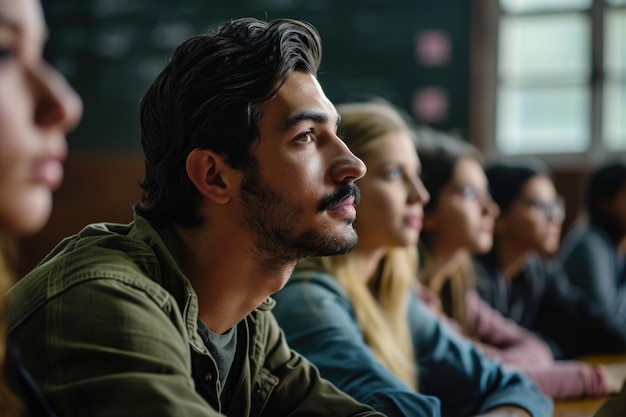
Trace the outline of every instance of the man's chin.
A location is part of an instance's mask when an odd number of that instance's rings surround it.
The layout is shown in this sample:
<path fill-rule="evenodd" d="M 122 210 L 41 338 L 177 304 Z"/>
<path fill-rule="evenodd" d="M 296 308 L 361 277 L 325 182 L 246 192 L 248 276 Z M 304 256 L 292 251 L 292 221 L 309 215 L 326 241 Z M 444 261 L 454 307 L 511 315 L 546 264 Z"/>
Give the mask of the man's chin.
<path fill-rule="evenodd" d="M 351 229 L 351 232 L 339 238 L 335 237 L 326 240 L 324 245 L 321 245 L 318 252 L 315 256 L 329 256 L 344 255 L 350 252 L 357 246 L 358 242 L 358 237 L 353 229 Z"/>
<path fill-rule="evenodd" d="M 345 255 L 349 253 L 356 247 L 358 242 L 355 242 L 337 249 L 334 253 L 328 254 L 327 256 Z"/>

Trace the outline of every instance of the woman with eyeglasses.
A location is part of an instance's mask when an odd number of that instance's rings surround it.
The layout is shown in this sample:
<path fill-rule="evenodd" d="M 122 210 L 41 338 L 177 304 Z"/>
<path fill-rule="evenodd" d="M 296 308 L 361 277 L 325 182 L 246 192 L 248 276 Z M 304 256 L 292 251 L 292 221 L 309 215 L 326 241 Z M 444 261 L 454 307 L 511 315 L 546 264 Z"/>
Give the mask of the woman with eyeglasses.
<path fill-rule="evenodd" d="M 533 381 L 543 393 L 557 399 L 608 395 L 618 391 L 626 373 L 624 366 L 604 368 L 574 361 L 556 362 L 549 347 L 536 335 L 504 317 L 480 299 L 475 288 L 475 274 L 470 255 L 487 253 L 493 245 L 492 231 L 499 209 L 490 196 L 486 177 L 482 167 L 480 153 L 471 145 L 442 133 L 423 129 L 417 134 L 420 139 L 418 151 L 422 161 L 422 180 L 432 198 L 424 205 L 424 223 L 419 246 L 421 263 L 418 293 L 421 299 L 440 319 L 466 338 L 470 339 L 486 355 L 501 360 L 505 366 L 521 371 Z"/>
<path fill-rule="evenodd" d="M 500 215 L 496 220 L 494 230 L 494 247 L 487 255 L 475 257 L 475 267 L 480 281 L 477 288 L 482 298 L 503 315 L 541 336 L 549 345 L 555 357 L 559 359 L 573 358 L 590 354 L 626 351 L 626 332 L 612 316 L 605 311 L 592 305 L 581 292 L 572 287 L 560 263 L 549 258 L 558 250 L 564 210 L 547 167 L 538 160 L 528 160 L 515 163 L 498 163 L 486 169 L 491 195 L 500 208 Z"/>
<path fill-rule="evenodd" d="M 559 252 L 559 257 L 573 285 L 583 290 L 591 302 L 606 308 L 626 326 L 626 269 L 625 265 L 626 247 L 626 160 L 617 160 L 606 163 L 592 172 L 587 183 L 585 195 L 586 221 L 581 221 L 566 237 Z"/>

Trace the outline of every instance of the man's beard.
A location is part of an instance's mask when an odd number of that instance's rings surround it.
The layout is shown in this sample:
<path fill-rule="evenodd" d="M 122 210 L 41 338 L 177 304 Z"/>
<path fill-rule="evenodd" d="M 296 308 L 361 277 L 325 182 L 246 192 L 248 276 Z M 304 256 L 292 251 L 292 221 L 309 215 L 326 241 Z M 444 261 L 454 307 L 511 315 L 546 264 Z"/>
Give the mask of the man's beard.
<path fill-rule="evenodd" d="M 346 254 L 358 244 L 358 238 L 353 228 L 347 227 L 345 233 L 332 235 L 323 233 L 323 231 L 310 229 L 300 233 L 296 233 L 296 228 L 303 218 L 303 208 L 290 202 L 271 188 L 267 183 L 262 180 L 257 167 L 248 167 L 244 172 L 240 195 L 243 205 L 245 223 L 255 232 L 256 238 L 255 253 L 268 270 L 311 256 L 326 256 Z M 333 194 L 324 199 L 318 208 L 320 212 L 333 206 L 350 196 L 354 197 L 356 203 L 360 198 L 358 187 L 353 184 L 346 184 Z M 352 223 L 352 219 L 346 221 L 347 226 Z"/>

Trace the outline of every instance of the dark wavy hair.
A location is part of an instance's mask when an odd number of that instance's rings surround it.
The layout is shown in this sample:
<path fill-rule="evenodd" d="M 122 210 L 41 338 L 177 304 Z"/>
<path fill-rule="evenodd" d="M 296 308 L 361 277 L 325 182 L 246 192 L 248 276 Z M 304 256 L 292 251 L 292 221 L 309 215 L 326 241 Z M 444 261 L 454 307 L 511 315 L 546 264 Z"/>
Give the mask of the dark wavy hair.
<path fill-rule="evenodd" d="M 267 22 L 251 18 L 241 18 L 222 25 L 214 32 L 194 36 L 178 46 L 170 60 L 153 83 L 142 100 L 140 109 L 141 141 L 145 156 L 145 178 L 141 185 L 143 192 L 141 202 L 135 206 L 135 211 L 160 227 L 172 224 L 190 227 L 199 225 L 203 219 L 198 215 L 199 193 L 186 174 L 186 158 L 192 150 L 197 148 L 210 149 L 224 156 L 232 168 L 244 170 L 255 166 L 256 161 L 250 151 L 250 145 L 258 136 L 261 104 L 272 98 L 294 71 L 301 71 L 316 75 L 321 61 L 321 42 L 317 30 L 307 23 L 289 19 L 279 19 Z"/>

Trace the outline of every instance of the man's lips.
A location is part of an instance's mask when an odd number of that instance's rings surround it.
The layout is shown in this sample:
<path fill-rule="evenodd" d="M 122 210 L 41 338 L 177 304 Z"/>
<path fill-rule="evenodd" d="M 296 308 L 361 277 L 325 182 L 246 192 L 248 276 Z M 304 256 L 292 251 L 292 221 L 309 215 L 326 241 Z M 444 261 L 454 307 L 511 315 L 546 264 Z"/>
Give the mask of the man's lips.
<path fill-rule="evenodd" d="M 334 215 L 338 215 L 342 217 L 352 218 L 352 219 L 356 217 L 355 199 L 353 196 L 349 196 L 341 202 L 327 209 L 327 213 L 328 212 Z"/>
<path fill-rule="evenodd" d="M 355 198 L 352 196 L 347 196 L 347 198 L 333 206 L 328 208 L 328 210 L 333 210 L 342 209 L 349 206 L 350 207 L 354 207 L 355 205 Z"/>
<path fill-rule="evenodd" d="M 337 210 L 341 207 L 352 207 L 353 210 L 360 200 L 360 192 L 358 188 L 355 184 L 351 183 L 343 186 L 335 192 L 324 199 L 320 204 L 319 211 L 326 211 Z"/>

